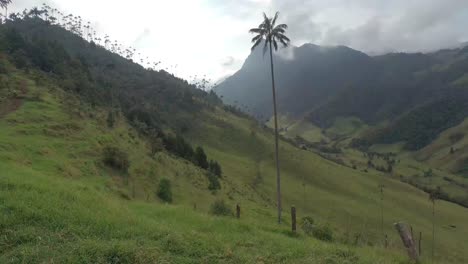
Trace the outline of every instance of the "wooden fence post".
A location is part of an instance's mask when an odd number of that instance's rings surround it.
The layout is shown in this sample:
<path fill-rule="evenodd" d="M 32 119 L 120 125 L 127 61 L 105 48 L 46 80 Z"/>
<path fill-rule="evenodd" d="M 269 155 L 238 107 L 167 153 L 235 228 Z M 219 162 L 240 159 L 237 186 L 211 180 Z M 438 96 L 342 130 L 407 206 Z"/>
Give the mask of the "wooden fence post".
<path fill-rule="evenodd" d="M 385 234 L 385 248 L 389 247 L 388 246 L 388 236 L 389 235 Z"/>
<path fill-rule="evenodd" d="M 407 224 L 399 222 L 400 223 L 395 223 L 394 225 L 399 234 L 406 249 L 407 249 L 408 255 L 412 261 L 417 262 L 419 258 L 413 238 L 411 234 L 411 231 Z"/>
<path fill-rule="evenodd" d="M 291 209 L 292 227 L 292 232 L 294 232 L 295 234 L 296 230 L 296 210 L 295 206 L 292 206 Z"/>
<path fill-rule="evenodd" d="M 238 203 L 236 206 L 236 215 L 237 219 L 240 219 L 240 214 L 241 212 L 240 209 L 241 211 L 240 206 Z"/>
<path fill-rule="evenodd" d="M 419 251 L 419 256 L 423 255 L 422 254 L 422 232 L 420 232 L 419 235 L 418 245 Z"/>

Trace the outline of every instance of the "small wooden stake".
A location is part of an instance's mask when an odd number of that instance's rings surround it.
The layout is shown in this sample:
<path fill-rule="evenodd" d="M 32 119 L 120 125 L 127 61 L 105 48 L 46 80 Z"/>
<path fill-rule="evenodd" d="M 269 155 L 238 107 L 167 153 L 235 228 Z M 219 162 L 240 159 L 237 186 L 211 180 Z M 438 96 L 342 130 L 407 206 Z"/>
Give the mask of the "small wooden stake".
<path fill-rule="evenodd" d="M 389 235 L 385 234 L 385 248 L 389 247 L 388 246 L 388 236 Z"/>
<path fill-rule="evenodd" d="M 236 215 L 237 219 L 240 219 L 240 212 L 241 214 L 240 209 L 241 211 L 239 204 L 237 204 L 236 207 Z"/>
<path fill-rule="evenodd" d="M 292 206 L 291 209 L 292 227 L 292 232 L 294 232 L 295 234 L 296 230 L 296 210 L 295 206 Z"/>

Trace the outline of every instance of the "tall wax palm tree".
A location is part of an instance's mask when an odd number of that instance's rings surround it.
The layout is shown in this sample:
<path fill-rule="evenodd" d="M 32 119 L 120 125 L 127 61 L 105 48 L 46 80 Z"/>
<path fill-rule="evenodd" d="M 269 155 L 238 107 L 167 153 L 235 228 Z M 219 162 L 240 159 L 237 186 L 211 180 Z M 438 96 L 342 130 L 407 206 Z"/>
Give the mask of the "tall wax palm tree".
<path fill-rule="evenodd" d="M 277 183 L 277 195 L 278 217 L 278 223 L 281 223 L 281 184 L 279 164 L 278 130 L 276 96 L 274 72 L 273 53 L 273 46 L 276 52 L 278 48 L 278 42 L 287 47 L 290 41 L 290 39 L 284 35 L 288 26 L 285 24 L 276 25 L 276 21 L 280 12 L 277 12 L 273 18 L 266 17 L 268 16 L 264 13 L 263 14 L 264 21 L 256 28 L 252 28 L 249 32 L 257 35 L 251 40 L 254 44 L 252 47 L 252 51 L 260 44 L 264 42 L 263 54 L 264 52 L 264 55 L 269 47 L 270 55 L 271 74 L 272 82 L 273 105 L 274 115 L 275 137 L 275 157 L 276 161 Z"/>
<path fill-rule="evenodd" d="M 0 7 L 3 9 L 5 9 L 5 21 L 7 20 L 8 16 L 8 5 L 12 3 L 12 0 L 0 0 Z"/>
<path fill-rule="evenodd" d="M 432 246 L 431 259 L 432 263 L 434 263 L 435 243 L 435 207 L 436 199 L 437 201 L 440 197 L 442 191 L 441 190 L 440 186 L 438 186 L 437 189 L 433 190 L 429 193 L 429 199 L 432 203 Z"/>

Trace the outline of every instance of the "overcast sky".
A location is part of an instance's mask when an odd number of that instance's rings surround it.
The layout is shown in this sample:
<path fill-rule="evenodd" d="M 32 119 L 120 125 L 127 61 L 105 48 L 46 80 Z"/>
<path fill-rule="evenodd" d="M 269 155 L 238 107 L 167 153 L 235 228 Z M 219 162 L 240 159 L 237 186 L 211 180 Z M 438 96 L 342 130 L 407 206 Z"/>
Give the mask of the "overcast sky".
<path fill-rule="evenodd" d="M 92 22 L 94 26 L 102 35 L 107 34 L 125 44 L 136 47 L 139 51 L 156 60 L 160 60 L 178 75 L 188 79 L 194 75 L 206 75 L 215 80 L 237 71 L 250 52 L 250 36 L 247 31 L 260 23 L 263 11 L 272 14 L 276 11 L 281 11 L 280 22 L 289 24 L 289 36 L 295 46 L 308 42 L 324 45 L 345 45 L 372 54 L 399 51 L 411 52 L 420 51 L 427 51 L 454 46 L 461 42 L 468 40 L 468 1 L 464 0 L 299 0 L 136 0 L 129 1 L 113 0 L 57 0 L 47 1 L 25 0 L 13 0 L 12 10 L 19 10 L 45 2 L 68 13 L 72 13 Z"/>

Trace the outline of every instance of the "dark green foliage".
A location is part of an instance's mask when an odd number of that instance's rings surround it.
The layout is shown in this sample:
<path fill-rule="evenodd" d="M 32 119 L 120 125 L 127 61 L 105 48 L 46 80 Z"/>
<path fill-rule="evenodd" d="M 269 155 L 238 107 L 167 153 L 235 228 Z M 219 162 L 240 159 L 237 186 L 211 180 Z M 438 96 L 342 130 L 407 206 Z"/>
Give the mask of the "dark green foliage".
<path fill-rule="evenodd" d="M 405 148 L 409 150 L 416 150 L 420 149 L 428 144 L 437 137 L 438 134 L 447 129 L 460 123 L 468 114 L 468 92 L 460 90 L 451 95 L 417 108 L 403 115 L 387 126 L 376 130 L 372 130 L 362 137 L 361 142 L 354 142 L 354 145 L 361 143 L 360 145 L 367 145 L 379 143 L 393 143 L 405 141 Z M 461 136 L 456 136 L 454 140 Z"/>
<path fill-rule="evenodd" d="M 103 160 L 105 164 L 113 168 L 121 171 L 125 173 L 127 173 L 130 166 L 129 157 L 128 159 L 128 154 L 122 150 L 116 147 L 110 146 L 108 146 L 103 149 Z"/>
<path fill-rule="evenodd" d="M 170 203 L 172 202 L 172 191 L 171 184 L 170 180 L 169 180 L 165 178 L 161 179 L 158 186 L 157 195 L 162 201 Z"/>
<path fill-rule="evenodd" d="M 215 191 L 221 188 L 221 183 L 220 185 L 219 177 L 215 175 L 212 173 L 207 173 L 208 181 L 209 179 L 209 184 L 208 189 L 212 191 Z"/>
<path fill-rule="evenodd" d="M 387 167 L 387 171 L 388 173 L 392 173 L 393 171 L 393 166 L 390 164 L 388 164 Z"/>
<path fill-rule="evenodd" d="M 321 226 L 316 226 L 314 227 L 312 232 L 314 237 L 320 240 L 329 242 L 333 241 L 333 231 L 329 225 L 325 225 Z"/>
<path fill-rule="evenodd" d="M 115 119 L 114 114 L 112 111 L 109 111 L 106 119 L 107 125 L 109 128 L 113 128 L 115 123 Z"/>
<path fill-rule="evenodd" d="M 201 168 L 206 170 L 207 169 L 209 168 L 209 164 L 207 158 L 207 157 L 202 147 L 198 146 L 195 151 L 195 156 L 194 156 L 196 164 L 197 165 Z"/>
<path fill-rule="evenodd" d="M 424 172 L 424 177 L 432 177 L 433 175 L 433 171 L 434 170 L 430 169 L 429 170 Z"/>
<path fill-rule="evenodd" d="M 192 146 L 187 142 L 186 142 L 184 138 L 178 135 L 174 137 L 174 136 L 169 135 L 164 138 L 164 144 L 167 150 L 172 153 L 178 156 L 191 161 L 193 160 L 195 152 L 193 150 Z"/>
<path fill-rule="evenodd" d="M 232 209 L 223 201 L 225 200 L 216 200 L 210 207 L 210 213 L 214 215 L 221 216 L 232 216 L 233 214 Z"/>
<path fill-rule="evenodd" d="M 151 155 L 153 155 L 160 151 L 164 150 L 164 143 L 162 139 L 158 137 L 153 135 L 154 136 L 150 136 L 149 140 L 151 152 Z"/>
<path fill-rule="evenodd" d="M 0 57 L 0 74 L 4 74 L 7 73 L 6 63 L 5 60 Z"/>
<path fill-rule="evenodd" d="M 221 167 L 217 161 L 210 160 L 209 165 L 209 171 L 213 174 L 219 177 L 223 176 L 222 175 L 222 172 Z"/>
<path fill-rule="evenodd" d="M 318 239 L 323 241 L 327 241 L 329 242 L 333 241 L 333 232 L 330 226 L 328 225 L 321 225 L 315 224 L 315 222 L 313 218 L 309 216 L 307 216 L 302 218 L 300 224 L 301 228 L 306 235 L 313 236 Z"/>
<path fill-rule="evenodd" d="M 310 236 L 314 235 L 313 234 L 314 226 L 314 220 L 312 217 L 308 216 L 301 218 L 300 226 L 304 233 Z"/>
<path fill-rule="evenodd" d="M 180 136 L 179 135 L 175 137 L 170 135 L 163 137 L 163 142 L 166 149 L 170 152 L 176 155 L 192 162 L 197 166 L 205 170 L 208 170 L 207 175 L 209 182 L 208 189 L 214 191 L 220 189 L 221 185 L 219 179 L 222 175 L 222 171 L 221 167 L 217 161 L 212 160 L 208 162 L 207 156 L 203 148 L 199 146 L 194 151 L 191 145 Z M 160 145 L 154 142 L 156 145 L 152 146 L 152 148 Z M 149 141 L 153 142 L 153 140 Z"/>

